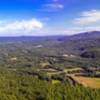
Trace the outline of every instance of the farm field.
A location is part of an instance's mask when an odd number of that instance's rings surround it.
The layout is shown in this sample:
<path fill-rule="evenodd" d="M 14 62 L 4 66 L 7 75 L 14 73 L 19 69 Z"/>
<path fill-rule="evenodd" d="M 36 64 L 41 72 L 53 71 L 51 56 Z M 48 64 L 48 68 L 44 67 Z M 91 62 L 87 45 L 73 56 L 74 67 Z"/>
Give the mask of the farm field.
<path fill-rule="evenodd" d="M 96 77 L 89 76 L 82 76 L 81 73 L 82 75 L 81 71 L 85 72 L 84 71 L 84 69 L 76 67 L 77 68 L 67 68 L 69 69 L 66 68 L 61 71 L 51 68 L 43 69 L 40 70 L 43 71 L 43 72 L 48 74 L 46 75 L 50 77 L 55 76 L 59 76 L 59 77 L 63 74 L 67 80 L 68 77 L 72 79 L 71 81 L 74 81 L 78 84 L 80 84 L 85 87 L 94 88 L 92 89 L 96 88 L 94 89 L 100 89 L 100 78 Z M 59 78 L 56 80 L 52 80 L 53 83 L 59 83 L 59 81 L 60 83 Z M 85 75 L 85 73 L 83 74 Z"/>
<path fill-rule="evenodd" d="M 86 87 L 95 88 L 100 88 L 100 78 L 93 78 L 80 76 L 72 76 L 72 78 L 80 84 L 81 84 Z"/>

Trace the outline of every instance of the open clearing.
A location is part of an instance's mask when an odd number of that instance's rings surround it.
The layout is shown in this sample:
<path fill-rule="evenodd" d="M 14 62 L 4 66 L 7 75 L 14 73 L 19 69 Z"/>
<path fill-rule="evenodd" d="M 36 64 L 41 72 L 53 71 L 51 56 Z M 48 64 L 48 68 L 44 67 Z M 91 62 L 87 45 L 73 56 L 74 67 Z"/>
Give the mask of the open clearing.
<path fill-rule="evenodd" d="M 96 88 L 100 88 L 100 78 L 93 78 L 80 76 L 71 76 L 72 78 L 80 84 L 81 84 L 86 87 Z"/>
<path fill-rule="evenodd" d="M 83 69 L 81 68 L 76 68 L 78 67 L 74 68 L 64 69 L 64 72 L 68 72 L 77 71 L 83 71 Z"/>
<path fill-rule="evenodd" d="M 77 76 L 75 75 L 80 75 L 82 70 L 83 71 L 85 70 L 81 68 L 76 67 L 78 68 L 71 68 L 65 69 L 61 71 L 51 68 L 40 69 L 40 71 L 46 72 L 47 75 L 51 77 L 53 75 L 58 75 L 62 74 L 71 78 L 76 82 L 86 87 L 95 88 L 100 89 L 100 78 L 98 78 L 94 77 L 96 78 L 92 77 L 81 76 Z M 59 83 L 59 81 L 55 80 L 53 80 L 52 83 L 53 84 Z M 72 72 L 73 73 L 68 73 L 68 72 Z"/>

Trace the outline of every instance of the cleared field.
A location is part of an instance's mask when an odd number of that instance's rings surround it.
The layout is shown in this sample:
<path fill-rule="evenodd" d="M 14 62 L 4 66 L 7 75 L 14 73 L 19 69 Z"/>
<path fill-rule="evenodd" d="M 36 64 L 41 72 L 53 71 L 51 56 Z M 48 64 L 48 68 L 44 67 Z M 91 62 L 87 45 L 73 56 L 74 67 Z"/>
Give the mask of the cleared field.
<path fill-rule="evenodd" d="M 81 84 L 86 87 L 96 88 L 100 88 L 100 78 L 93 78 L 80 76 L 70 76 L 75 80 L 80 84 Z"/>
<path fill-rule="evenodd" d="M 52 80 L 52 84 L 57 84 L 62 83 L 58 80 Z"/>
<path fill-rule="evenodd" d="M 71 71 L 69 72 L 74 71 L 82 71 L 84 69 L 80 68 L 71 68 L 67 69 L 64 69 L 64 72 L 68 72 Z"/>

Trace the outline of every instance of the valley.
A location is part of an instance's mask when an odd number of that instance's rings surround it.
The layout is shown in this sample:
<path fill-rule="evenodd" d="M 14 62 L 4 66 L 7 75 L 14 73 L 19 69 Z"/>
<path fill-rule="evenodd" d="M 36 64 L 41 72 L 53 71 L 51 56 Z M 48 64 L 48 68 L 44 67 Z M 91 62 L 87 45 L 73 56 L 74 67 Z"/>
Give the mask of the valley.
<path fill-rule="evenodd" d="M 82 39 L 80 33 L 79 35 L 71 36 L 64 36 L 44 37 L 40 37 L 36 39 L 35 37 L 24 37 L 20 39 L 20 37 L 14 38 L 9 37 L 0 41 L 0 100 L 53 100 L 99 100 L 100 98 L 100 45 L 100 32 L 96 32 L 86 33 L 82 33 Z M 88 37 L 84 38 L 86 34 Z M 96 37 L 97 33 L 99 35 Z M 95 34 L 95 37 L 91 37 L 94 36 Z"/>

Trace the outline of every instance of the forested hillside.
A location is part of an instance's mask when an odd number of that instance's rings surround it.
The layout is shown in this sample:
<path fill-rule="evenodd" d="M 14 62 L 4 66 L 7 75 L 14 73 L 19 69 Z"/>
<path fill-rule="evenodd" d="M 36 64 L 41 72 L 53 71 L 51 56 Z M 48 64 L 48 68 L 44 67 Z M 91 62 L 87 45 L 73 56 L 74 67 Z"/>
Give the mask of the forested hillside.
<path fill-rule="evenodd" d="M 36 37 L 13 37 L 8 38 L 3 37 L 0 41 L 0 100 L 99 100 L 100 98 L 100 32 L 93 31 L 95 32 L 80 33 L 82 34 L 72 36 L 68 36 Z M 89 78 L 92 81 L 88 82 Z"/>

